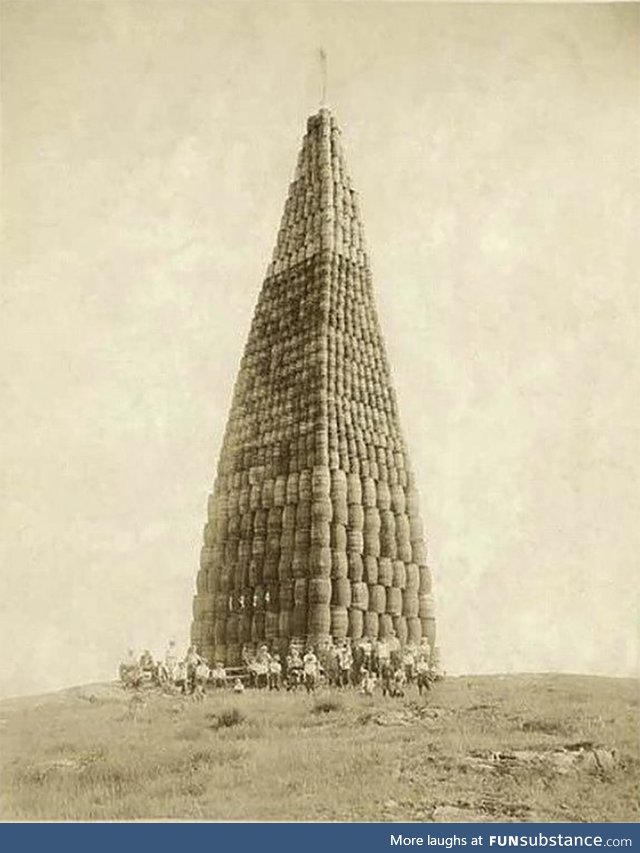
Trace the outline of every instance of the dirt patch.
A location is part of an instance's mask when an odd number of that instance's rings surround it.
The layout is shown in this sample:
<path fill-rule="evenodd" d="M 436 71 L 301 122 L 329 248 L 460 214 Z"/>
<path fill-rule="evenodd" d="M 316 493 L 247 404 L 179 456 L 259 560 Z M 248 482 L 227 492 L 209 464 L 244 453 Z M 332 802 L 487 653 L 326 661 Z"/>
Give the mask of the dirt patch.
<path fill-rule="evenodd" d="M 462 764 L 478 772 L 497 772 L 524 769 L 522 770 L 550 771 L 555 774 L 565 774 L 573 772 L 590 772 L 598 774 L 610 773 L 617 765 L 615 751 L 588 744 L 573 744 L 558 749 L 546 750 L 519 750 L 494 752 L 484 751 L 475 752 L 465 757 Z"/>
<path fill-rule="evenodd" d="M 522 731 L 529 732 L 541 733 L 549 735 L 570 735 L 570 730 L 566 725 L 556 721 L 541 719 L 524 720 L 521 725 Z"/>
<path fill-rule="evenodd" d="M 371 723 L 381 726 L 409 726 L 418 723 L 429 725 L 437 721 L 448 713 L 445 709 L 428 706 L 409 706 L 385 710 L 376 712 L 370 711 L 361 715 L 358 720 L 362 725 Z"/>
<path fill-rule="evenodd" d="M 436 805 L 433 811 L 432 818 L 433 822 L 508 822 L 537 822 L 539 818 L 528 805 L 520 803 L 508 803 L 496 800 L 485 799 L 477 802 L 470 802 L 458 801 L 453 804 L 444 804 Z"/>
<path fill-rule="evenodd" d="M 433 812 L 433 821 L 437 823 L 474 822 L 491 822 L 495 819 L 492 816 L 475 810 L 469 806 L 442 805 L 436 806 Z"/>

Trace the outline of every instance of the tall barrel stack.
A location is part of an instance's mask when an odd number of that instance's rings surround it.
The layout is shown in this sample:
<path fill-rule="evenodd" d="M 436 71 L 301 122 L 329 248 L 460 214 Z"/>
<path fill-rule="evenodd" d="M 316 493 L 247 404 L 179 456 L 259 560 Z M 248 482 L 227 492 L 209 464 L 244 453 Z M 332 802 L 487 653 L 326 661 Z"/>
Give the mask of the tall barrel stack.
<path fill-rule="evenodd" d="M 377 315 L 357 196 L 347 174 L 338 125 L 327 109 L 309 118 L 271 263 L 260 293 L 236 383 L 213 490 L 210 495 L 194 603 L 191 636 L 206 658 L 238 663 L 243 645 L 264 641 L 283 649 L 295 638 L 320 644 L 328 639 L 397 636 L 402 642 L 436 641 L 431 579 L 414 477 L 400 428 L 398 409 Z"/>

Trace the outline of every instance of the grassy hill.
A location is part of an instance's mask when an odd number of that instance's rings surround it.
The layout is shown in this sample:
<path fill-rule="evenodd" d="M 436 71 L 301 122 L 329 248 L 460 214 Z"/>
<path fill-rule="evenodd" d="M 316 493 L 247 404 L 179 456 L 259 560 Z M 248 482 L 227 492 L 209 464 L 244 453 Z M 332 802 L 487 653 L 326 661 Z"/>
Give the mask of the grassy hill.
<path fill-rule="evenodd" d="M 1 818 L 22 820 L 187 819 L 259 820 L 574 821 L 638 821 L 640 769 L 637 680 L 564 675 L 450 677 L 421 700 L 411 690 L 405 699 L 366 698 L 350 692 L 325 691 L 315 696 L 247 692 L 243 697 L 212 693 L 200 704 L 178 697 L 146 693 L 141 702 L 115 685 L 94 685 L 42 696 L 0 701 Z"/>

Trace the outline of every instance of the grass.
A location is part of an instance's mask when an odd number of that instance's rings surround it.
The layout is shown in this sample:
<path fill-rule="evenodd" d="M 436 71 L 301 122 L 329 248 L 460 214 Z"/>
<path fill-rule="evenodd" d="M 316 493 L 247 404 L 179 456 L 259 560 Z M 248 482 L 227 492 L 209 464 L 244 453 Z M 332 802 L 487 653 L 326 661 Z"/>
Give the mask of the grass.
<path fill-rule="evenodd" d="M 0 818 L 14 820 L 203 819 L 226 820 L 436 820 L 450 808 L 473 820 L 639 821 L 637 792 L 640 775 L 637 722 L 638 684 L 630 680 L 553 675 L 451 678 L 420 700 L 412 692 L 402 701 L 326 691 L 316 696 L 248 692 L 231 703 L 229 694 L 209 694 L 202 704 L 163 695 L 149 695 L 132 710 L 130 696 L 114 685 L 75 689 L 56 694 L 0 702 Z M 482 756 L 523 750 L 546 756 L 568 745 L 582 742 L 617 752 L 614 765 L 558 772 L 543 762 L 533 766 L 523 762 L 504 762 L 488 770 L 482 767 Z"/>
<path fill-rule="evenodd" d="M 239 708 L 234 707 L 221 710 L 219 713 L 211 714 L 211 727 L 215 729 L 226 728 L 230 728 L 242 724 L 245 720 L 245 715 Z"/>
<path fill-rule="evenodd" d="M 331 696 L 326 696 L 315 701 L 312 708 L 312 712 L 316 714 L 330 713 L 335 711 L 339 711 L 343 709 L 343 704 L 339 698 L 335 698 Z"/>

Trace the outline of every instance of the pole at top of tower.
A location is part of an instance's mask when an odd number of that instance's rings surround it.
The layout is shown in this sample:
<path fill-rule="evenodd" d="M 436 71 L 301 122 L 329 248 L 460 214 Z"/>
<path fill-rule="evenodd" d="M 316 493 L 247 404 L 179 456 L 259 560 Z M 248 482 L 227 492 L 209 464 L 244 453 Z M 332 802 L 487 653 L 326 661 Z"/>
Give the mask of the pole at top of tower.
<path fill-rule="evenodd" d="M 319 54 L 321 78 L 321 100 L 320 105 L 323 109 L 326 105 L 327 72 L 327 56 L 325 50 L 321 47 L 319 50 Z"/>

